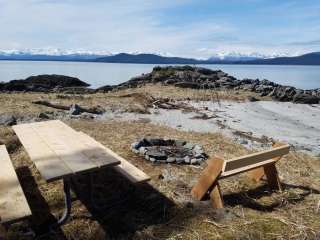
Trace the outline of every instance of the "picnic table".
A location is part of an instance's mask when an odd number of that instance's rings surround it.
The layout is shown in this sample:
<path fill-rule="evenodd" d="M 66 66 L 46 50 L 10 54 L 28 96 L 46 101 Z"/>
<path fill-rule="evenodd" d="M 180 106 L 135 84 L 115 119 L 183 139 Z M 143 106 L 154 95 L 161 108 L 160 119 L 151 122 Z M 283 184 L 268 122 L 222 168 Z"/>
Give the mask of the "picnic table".
<path fill-rule="evenodd" d="M 148 176 L 131 164 L 87 135 L 73 129 L 59 120 L 40 122 L 16 125 L 13 128 L 28 154 L 43 178 L 48 182 L 63 180 L 63 186 L 65 198 L 65 209 L 61 218 L 57 220 L 56 226 L 59 226 L 65 223 L 70 215 L 71 209 L 71 199 L 70 195 L 71 185 L 71 180 L 75 177 L 85 173 L 91 173 L 96 170 L 106 168 L 114 167 L 121 173 L 126 174 L 131 181 L 137 182 L 141 182 L 149 180 Z"/>

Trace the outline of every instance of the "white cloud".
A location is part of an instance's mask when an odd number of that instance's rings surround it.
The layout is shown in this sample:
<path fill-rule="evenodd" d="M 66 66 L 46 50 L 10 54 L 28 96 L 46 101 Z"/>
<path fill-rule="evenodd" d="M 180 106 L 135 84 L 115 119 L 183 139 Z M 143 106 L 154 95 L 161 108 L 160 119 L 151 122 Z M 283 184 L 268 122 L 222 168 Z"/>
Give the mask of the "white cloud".
<path fill-rule="evenodd" d="M 86 48 L 90 50 L 103 50 L 113 52 L 127 51 L 164 52 L 170 52 L 175 55 L 186 56 L 194 54 L 194 50 L 203 38 L 207 38 L 217 33 L 221 34 L 226 29 L 222 26 L 210 21 L 204 24 L 201 22 L 187 23 L 183 26 L 171 26 L 163 25 L 162 21 L 157 12 L 188 3 L 190 1 L 171 1 L 167 0 L 157 1 L 140 0 L 130 1 L 81 1 L 25 0 L 0 0 L 1 7 L 0 12 L 0 27 L 2 34 L 0 41 L 0 49 L 21 48 L 36 48 L 55 47 L 65 49 Z"/>
<path fill-rule="evenodd" d="M 0 0 L 0 28 L 1 32 L 0 43 L 0 49 L 27 48 L 44 48 L 79 49 L 93 51 L 118 52 L 168 52 L 176 56 L 209 57 L 214 52 L 221 51 L 225 52 L 230 51 L 249 53 L 255 52 L 268 53 L 281 53 L 285 52 L 296 53 L 314 50 L 314 46 L 286 44 L 290 42 L 307 42 L 316 39 L 317 30 L 312 27 L 303 30 L 306 35 L 305 39 L 288 40 L 298 34 L 299 29 L 285 29 L 286 26 L 278 26 L 264 29 L 267 33 L 255 28 L 256 34 L 252 34 L 252 29 L 244 29 L 237 25 L 238 18 L 218 18 L 214 17 L 202 18 L 192 18 L 193 22 L 186 19 L 178 24 L 166 22 L 165 13 L 173 8 L 181 7 L 195 1 L 189 0 L 164 0 L 160 1 L 150 0 L 111 0 L 105 1 L 99 0 Z M 274 43 L 275 36 L 281 36 L 289 41 Z M 264 42 L 260 36 L 268 36 Z M 275 9 L 266 9 L 266 12 L 273 11 Z M 253 2 L 260 2 L 257 0 L 249 0 Z M 317 13 L 312 10 L 312 16 Z M 289 8 L 292 5 L 284 5 Z M 294 10 L 289 9 L 293 14 Z"/>

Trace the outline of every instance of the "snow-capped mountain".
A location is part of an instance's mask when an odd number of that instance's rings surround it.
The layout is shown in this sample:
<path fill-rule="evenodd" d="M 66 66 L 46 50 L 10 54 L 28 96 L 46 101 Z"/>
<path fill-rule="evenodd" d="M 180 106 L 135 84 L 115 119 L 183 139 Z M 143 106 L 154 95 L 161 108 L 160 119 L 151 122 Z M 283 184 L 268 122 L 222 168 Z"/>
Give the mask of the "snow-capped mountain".
<path fill-rule="evenodd" d="M 222 52 L 215 54 L 208 59 L 199 59 L 191 58 L 175 57 L 168 53 L 142 53 L 138 52 L 128 53 L 112 53 L 105 51 L 101 51 L 97 52 L 80 50 L 63 50 L 52 48 L 47 48 L 45 49 L 8 50 L 0 50 L 0 60 L 13 60 L 36 61 L 71 61 L 94 62 L 125 63 L 156 64 L 279 64 L 312 65 L 320 65 L 319 53 L 310 53 L 302 55 L 291 55 L 284 53 L 267 54 L 255 53 Z"/>
<path fill-rule="evenodd" d="M 247 61 L 259 59 L 266 59 L 280 57 L 287 57 L 292 56 L 287 53 L 278 53 L 264 54 L 256 52 L 248 53 L 243 53 L 237 52 L 231 51 L 233 52 L 221 52 L 213 54 L 213 56 L 208 59 L 212 61 L 217 61 L 221 60 L 226 61 Z"/>
<path fill-rule="evenodd" d="M 22 49 L 0 50 L 0 55 L 4 56 L 21 55 L 37 55 L 58 56 L 66 56 L 70 55 L 79 56 L 83 55 L 92 56 L 110 56 L 119 54 L 124 52 L 112 52 L 112 53 L 108 51 L 89 51 L 81 49 L 66 50 L 57 48 L 40 48 L 38 49 Z M 166 57 L 172 57 L 174 56 L 170 53 L 166 52 L 148 52 L 135 51 L 131 52 L 126 52 L 126 53 L 134 55 L 145 54 L 151 54 Z"/>
<path fill-rule="evenodd" d="M 114 52 L 112 53 L 108 51 L 89 51 L 80 49 L 72 50 L 66 50 L 55 48 L 42 48 L 40 49 L 22 49 L 0 50 L 0 60 L 62 60 L 60 61 L 67 60 L 71 61 L 74 60 L 79 61 L 92 60 L 97 59 L 102 57 L 115 56 L 123 52 Z M 163 57 L 173 57 L 173 55 L 169 53 L 157 52 L 147 52 L 149 53 L 136 51 L 134 52 L 128 52 L 127 54 L 133 55 L 148 54 L 155 55 Z"/>
<path fill-rule="evenodd" d="M 93 60 L 97 58 L 105 56 L 109 56 L 111 54 L 108 52 L 96 52 L 80 50 L 64 50 L 53 48 L 46 48 L 42 49 L 29 49 L 15 50 L 17 49 L 9 50 L 0 50 L 0 60 L 45 60 L 68 61 L 84 61 Z"/>

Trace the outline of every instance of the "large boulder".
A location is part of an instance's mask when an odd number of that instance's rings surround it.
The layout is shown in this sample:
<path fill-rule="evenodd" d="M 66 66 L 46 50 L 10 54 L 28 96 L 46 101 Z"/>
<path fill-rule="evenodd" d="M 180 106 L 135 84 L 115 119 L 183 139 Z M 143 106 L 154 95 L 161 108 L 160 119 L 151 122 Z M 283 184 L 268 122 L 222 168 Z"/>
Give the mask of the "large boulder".
<path fill-rule="evenodd" d="M 255 92 L 260 93 L 261 96 L 266 96 L 272 92 L 274 88 L 273 86 L 269 85 L 257 85 L 259 86 L 255 86 Z"/>
<path fill-rule="evenodd" d="M 0 90 L 3 91 L 31 91 L 42 92 L 51 91 L 55 89 L 73 87 L 86 87 L 91 86 L 77 78 L 62 75 L 58 75 L 52 74 L 54 75 L 44 75 L 32 76 L 27 78 L 23 80 L 13 80 L 7 83 L 5 83 L 1 86 Z"/>
<path fill-rule="evenodd" d="M 293 97 L 293 101 L 294 103 L 311 104 L 316 104 L 320 103 L 320 97 L 315 96 L 307 94 L 301 93 L 302 94 L 297 94 Z"/>
<path fill-rule="evenodd" d="M 275 100 L 281 101 L 284 102 L 288 102 L 292 101 L 294 96 L 297 92 L 297 89 L 293 87 L 287 86 L 282 86 L 278 85 L 280 86 L 275 87 L 271 93 L 269 95 Z"/>
<path fill-rule="evenodd" d="M 3 113 L 5 114 L 0 114 L 0 125 L 9 126 L 11 126 L 17 124 L 17 120 L 15 116 L 13 114 Z"/>

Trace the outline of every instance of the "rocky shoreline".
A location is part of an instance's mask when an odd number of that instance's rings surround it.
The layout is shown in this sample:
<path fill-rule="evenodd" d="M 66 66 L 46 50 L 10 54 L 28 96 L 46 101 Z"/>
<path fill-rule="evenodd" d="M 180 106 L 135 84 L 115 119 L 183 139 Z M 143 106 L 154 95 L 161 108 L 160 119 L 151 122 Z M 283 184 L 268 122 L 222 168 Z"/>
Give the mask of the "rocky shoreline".
<path fill-rule="evenodd" d="M 320 88 L 311 90 L 304 90 L 289 86 L 284 86 L 265 79 L 264 80 L 254 79 L 246 79 L 240 80 L 220 70 L 212 70 L 200 67 L 184 66 L 177 66 L 175 67 L 169 66 L 167 67 L 155 67 L 151 73 L 143 74 L 117 86 L 107 86 L 100 88 L 100 90 L 123 89 L 137 87 L 147 84 L 154 84 L 158 83 L 166 85 L 171 85 L 182 88 L 224 90 L 222 89 L 237 90 L 242 90 L 254 92 L 260 94 L 260 96 L 269 96 L 276 101 L 301 103 L 308 104 L 318 104 L 320 101 Z"/>
<path fill-rule="evenodd" d="M 22 80 L 15 80 L 5 83 L 0 83 L 0 92 L 57 92 L 83 94 L 115 91 L 124 89 L 141 87 L 147 84 L 160 84 L 168 86 L 173 86 L 181 88 L 223 90 L 240 90 L 257 93 L 262 97 L 269 96 L 274 100 L 284 102 L 290 102 L 306 104 L 320 104 L 320 89 L 304 90 L 290 86 L 286 86 L 275 83 L 268 80 L 250 79 L 237 79 L 220 70 L 212 70 L 200 67 L 186 66 L 167 66 L 165 67 L 154 67 L 152 72 L 138 76 L 118 85 L 108 85 L 95 89 L 88 88 L 90 85 L 77 78 L 60 75 L 44 75 L 32 76 Z"/>

